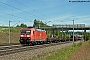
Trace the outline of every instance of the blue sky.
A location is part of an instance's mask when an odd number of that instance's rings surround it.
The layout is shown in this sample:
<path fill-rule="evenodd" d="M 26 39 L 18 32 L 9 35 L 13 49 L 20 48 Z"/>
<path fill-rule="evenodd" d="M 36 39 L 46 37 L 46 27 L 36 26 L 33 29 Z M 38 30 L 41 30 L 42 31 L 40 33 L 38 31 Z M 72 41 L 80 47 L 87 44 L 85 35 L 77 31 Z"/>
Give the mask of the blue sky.
<path fill-rule="evenodd" d="M 90 24 L 90 2 L 69 2 L 69 0 L 4 0 L 0 0 L 0 25 L 8 26 L 8 23 L 9 19 L 11 21 L 11 25 L 14 26 L 16 25 L 16 23 L 20 24 L 23 23 L 27 24 L 28 26 L 32 26 L 33 24 L 34 19 L 35 19 L 45 22 L 49 25 L 56 24 L 72 24 L 72 20 L 76 21 L 75 22 L 75 24 L 83 24 L 90 25 L 89 22 Z M 48 24 L 48 21 L 52 21 L 50 22 Z M 18 23 L 18 21 L 19 21 L 21 22 Z M 70 0 L 71 1 L 73 0 Z"/>

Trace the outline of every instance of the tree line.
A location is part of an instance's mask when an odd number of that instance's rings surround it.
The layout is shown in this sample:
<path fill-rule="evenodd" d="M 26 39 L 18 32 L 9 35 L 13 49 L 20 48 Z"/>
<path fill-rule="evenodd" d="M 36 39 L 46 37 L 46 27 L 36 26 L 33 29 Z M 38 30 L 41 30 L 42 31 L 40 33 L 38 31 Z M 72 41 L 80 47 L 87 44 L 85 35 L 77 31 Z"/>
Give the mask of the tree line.
<path fill-rule="evenodd" d="M 47 24 L 39 20 L 35 19 L 34 22 L 33 27 L 49 27 Z M 16 26 L 16 27 L 20 27 L 24 28 L 28 27 L 27 24 L 21 23 L 21 24 Z"/>

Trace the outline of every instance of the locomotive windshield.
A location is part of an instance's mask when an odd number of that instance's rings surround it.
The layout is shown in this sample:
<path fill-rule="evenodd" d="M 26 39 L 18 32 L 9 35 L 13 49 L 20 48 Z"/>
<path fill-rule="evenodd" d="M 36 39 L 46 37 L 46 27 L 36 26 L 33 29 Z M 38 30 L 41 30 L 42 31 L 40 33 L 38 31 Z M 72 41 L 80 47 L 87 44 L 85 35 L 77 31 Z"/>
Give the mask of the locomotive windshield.
<path fill-rule="evenodd" d="M 21 30 L 21 34 L 30 34 L 32 32 L 29 30 Z"/>

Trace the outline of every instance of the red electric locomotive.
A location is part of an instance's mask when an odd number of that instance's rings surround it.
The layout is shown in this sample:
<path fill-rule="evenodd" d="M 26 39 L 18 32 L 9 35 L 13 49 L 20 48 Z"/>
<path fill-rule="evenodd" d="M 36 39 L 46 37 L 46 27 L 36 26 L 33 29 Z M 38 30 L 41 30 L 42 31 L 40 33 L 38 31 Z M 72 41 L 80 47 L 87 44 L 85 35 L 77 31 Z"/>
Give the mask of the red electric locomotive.
<path fill-rule="evenodd" d="M 27 45 L 31 44 L 35 44 L 42 43 L 46 42 L 47 34 L 46 36 L 46 31 L 44 30 L 38 29 L 32 28 L 34 27 L 30 27 L 28 28 L 22 28 L 20 31 L 20 40 L 19 40 L 21 44 L 29 44 Z"/>

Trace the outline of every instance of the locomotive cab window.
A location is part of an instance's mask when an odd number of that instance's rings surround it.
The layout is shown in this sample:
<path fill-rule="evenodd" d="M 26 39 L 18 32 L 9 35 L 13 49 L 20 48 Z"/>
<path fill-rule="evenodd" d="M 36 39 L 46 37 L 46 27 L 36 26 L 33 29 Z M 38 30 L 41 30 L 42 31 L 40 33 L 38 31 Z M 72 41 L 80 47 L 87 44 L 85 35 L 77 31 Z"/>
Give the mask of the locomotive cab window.
<path fill-rule="evenodd" d="M 29 30 L 21 30 L 21 34 L 30 34 L 32 32 Z"/>

